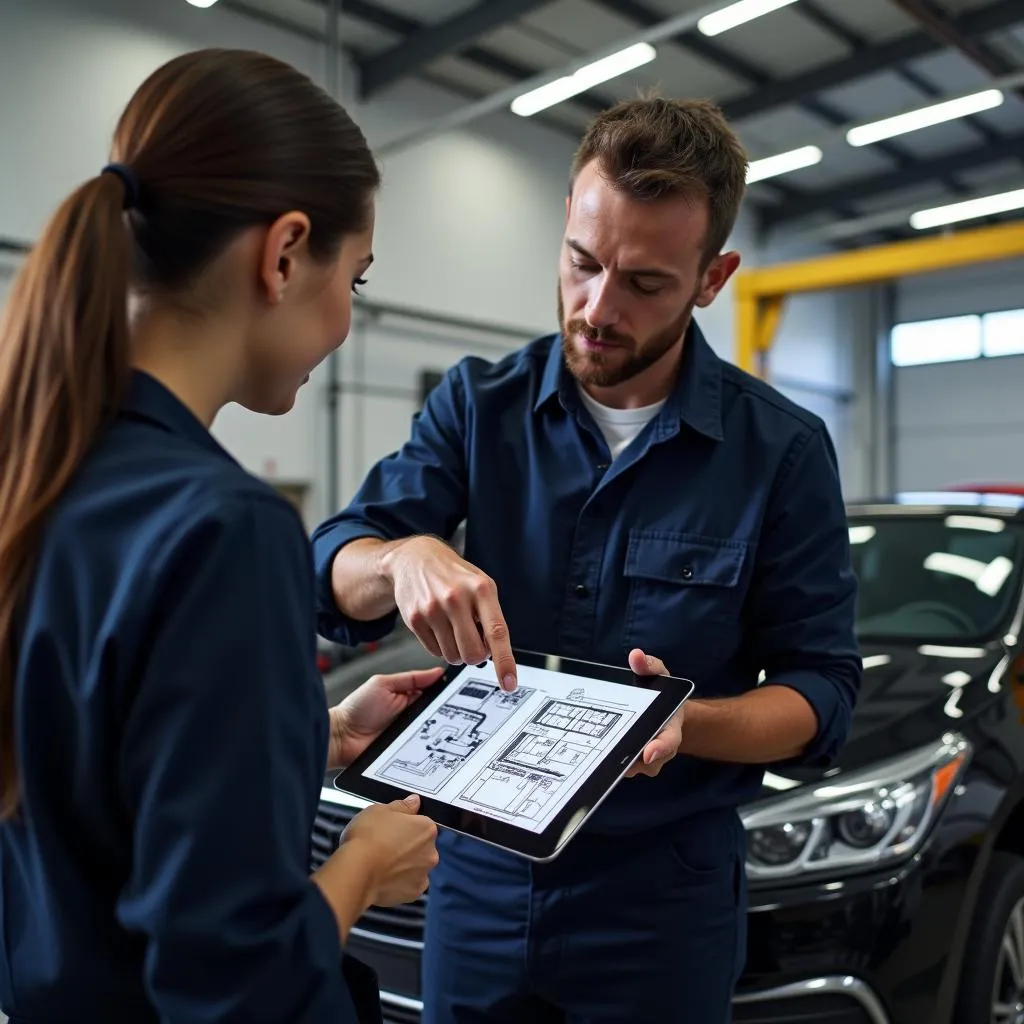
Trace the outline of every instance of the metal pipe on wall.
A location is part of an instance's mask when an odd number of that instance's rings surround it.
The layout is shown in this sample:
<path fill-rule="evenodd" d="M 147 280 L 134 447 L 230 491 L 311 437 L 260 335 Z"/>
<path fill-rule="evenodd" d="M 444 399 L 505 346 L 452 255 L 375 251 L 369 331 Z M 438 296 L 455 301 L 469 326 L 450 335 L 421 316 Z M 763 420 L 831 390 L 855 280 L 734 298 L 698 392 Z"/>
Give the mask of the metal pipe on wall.
<path fill-rule="evenodd" d="M 339 435 L 341 408 L 341 366 L 340 353 L 336 349 L 328 358 L 326 406 L 327 429 L 325 489 L 325 504 L 328 514 L 334 514 L 339 507 L 340 453 Z M 325 11 L 327 22 L 325 34 L 326 49 L 325 62 L 326 89 L 330 95 L 341 102 L 340 47 L 339 31 L 341 0 L 327 0 Z"/>
<path fill-rule="evenodd" d="M 353 420 L 352 424 L 353 434 L 351 451 L 352 462 L 359 472 L 364 472 L 366 467 L 366 434 L 365 430 L 366 412 L 366 397 L 369 392 L 366 377 L 366 337 L 368 323 L 364 319 L 353 325 L 354 345 L 352 358 L 353 366 L 352 375 L 354 387 L 348 390 L 343 383 L 339 387 L 340 392 L 350 390 L 353 394 Z"/>

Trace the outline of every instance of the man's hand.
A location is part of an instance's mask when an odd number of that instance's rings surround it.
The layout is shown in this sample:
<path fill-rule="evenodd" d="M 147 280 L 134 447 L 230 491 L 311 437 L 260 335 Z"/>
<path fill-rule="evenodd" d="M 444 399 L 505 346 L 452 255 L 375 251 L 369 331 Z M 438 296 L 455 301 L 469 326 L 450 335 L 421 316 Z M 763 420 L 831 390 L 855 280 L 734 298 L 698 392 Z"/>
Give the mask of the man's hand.
<path fill-rule="evenodd" d="M 681 707 L 668 723 L 644 749 L 641 755 L 630 768 L 626 774 L 626 778 L 631 778 L 637 775 L 656 777 L 664 766 L 677 755 L 682 739 L 682 728 L 685 710 Z M 629 666 L 636 675 L 669 675 L 668 670 L 661 660 L 644 654 L 640 649 L 634 649 L 629 656 Z"/>
<path fill-rule="evenodd" d="M 383 560 L 385 571 L 393 583 L 395 603 L 404 622 L 430 653 L 453 664 L 476 665 L 492 658 L 498 680 L 505 690 L 514 690 L 516 685 L 516 667 L 510 644 L 508 628 L 499 604 L 496 586 L 492 579 L 458 555 L 452 548 L 437 538 L 422 536 L 409 539 L 391 549 Z"/>
<path fill-rule="evenodd" d="M 422 691 L 440 678 L 444 667 L 384 675 L 376 675 L 351 693 L 330 711 L 330 742 L 327 767 L 331 769 L 347 766 L 366 749 L 397 716 L 419 698 Z"/>

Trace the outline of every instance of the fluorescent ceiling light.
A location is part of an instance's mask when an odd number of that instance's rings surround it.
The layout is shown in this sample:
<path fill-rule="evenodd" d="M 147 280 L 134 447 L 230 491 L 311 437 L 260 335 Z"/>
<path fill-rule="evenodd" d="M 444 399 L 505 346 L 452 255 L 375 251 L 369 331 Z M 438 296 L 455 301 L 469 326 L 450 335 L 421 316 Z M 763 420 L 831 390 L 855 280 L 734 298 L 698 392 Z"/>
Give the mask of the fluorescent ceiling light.
<path fill-rule="evenodd" d="M 871 525 L 858 525 L 849 527 L 849 540 L 851 545 L 855 545 L 867 543 L 875 537 L 876 533 L 876 528 Z"/>
<path fill-rule="evenodd" d="M 993 533 L 1002 533 L 1005 529 L 1005 522 L 996 518 L 965 515 L 948 515 L 945 520 L 945 525 L 952 529 L 967 529 Z"/>
<path fill-rule="evenodd" d="M 866 124 L 851 129 L 845 137 L 851 146 L 859 147 L 949 121 L 972 115 L 1001 105 L 1004 101 L 1004 93 L 998 89 L 990 89 L 938 103 Z"/>
<path fill-rule="evenodd" d="M 581 67 L 571 75 L 562 77 L 517 97 L 511 104 L 512 111 L 521 116 L 529 116 L 583 92 L 597 85 L 626 73 L 655 59 L 657 50 L 648 43 L 640 43 Z"/>
<path fill-rule="evenodd" d="M 748 184 L 818 164 L 823 158 L 823 152 L 819 147 L 811 145 L 762 159 L 753 161 L 749 164 L 746 180 Z"/>
<path fill-rule="evenodd" d="M 697 26 L 701 33 L 708 36 L 714 36 L 796 2 L 796 0 L 738 0 L 738 1 L 700 19 Z"/>
<path fill-rule="evenodd" d="M 910 224 L 916 231 L 1024 208 L 1024 188 L 1013 191 L 919 211 L 910 216 Z"/>
<path fill-rule="evenodd" d="M 185 0 L 191 5 L 195 7 L 204 9 L 212 7 L 218 0 Z"/>
<path fill-rule="evenodd" d="M 891 655 L 879 655 L 867 656 L 862 658 L 862 669 L 869 670 L 875 668 L 885 667 L 891 663 Z"/>

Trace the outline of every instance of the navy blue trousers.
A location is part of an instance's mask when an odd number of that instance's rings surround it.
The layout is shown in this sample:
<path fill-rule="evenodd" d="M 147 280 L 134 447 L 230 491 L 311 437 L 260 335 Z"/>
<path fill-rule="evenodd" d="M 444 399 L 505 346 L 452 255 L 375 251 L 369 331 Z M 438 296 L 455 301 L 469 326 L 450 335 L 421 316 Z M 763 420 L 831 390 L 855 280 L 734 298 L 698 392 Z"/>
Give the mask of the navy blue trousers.
<path fill-rule="evenodd" d="M 536 865 L 448 832 L 440 836 L 441 863 L 431 876 L 423 964 L 424 1024 L 718 1024 L 729 1024 L 732 992 L 746 955 L 746 895 L 743 828 L 733 812 L 716 812 L 654 834 L 619 836 L 580 834 L 552 865 Z"/>

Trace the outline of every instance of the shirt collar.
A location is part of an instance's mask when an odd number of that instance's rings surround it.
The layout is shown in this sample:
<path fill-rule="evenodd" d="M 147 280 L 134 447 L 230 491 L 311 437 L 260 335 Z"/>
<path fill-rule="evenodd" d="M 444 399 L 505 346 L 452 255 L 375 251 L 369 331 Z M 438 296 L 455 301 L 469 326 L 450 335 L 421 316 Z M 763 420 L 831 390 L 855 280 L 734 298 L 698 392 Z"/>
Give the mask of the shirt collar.
<path fill-rule="evenodd" d="M 198 445 L 234 461 L 233 457 L 218 443 L 211 433 L 183 402 L 169 389 L 154 377 L 140 370 L 133 370 L 121 409 L 120 416 L 147 421 L 172 434 L 187 438 Z"/>
<path fill-rule="evenodd" d="M 722 361 L 711 348 L 695 321 L 691 321 L 684 343 L 680 371 L 676 384 L 661 413 L 664 422 L 680 420 L 695 430 L 713 440 L 722 440 Z M 564 363 L 561 334 L 555 334 L 552 343 L 533 410 L 538 411 L 556 396 L 571 408 L 575 401 L 575 383 Z"/>

